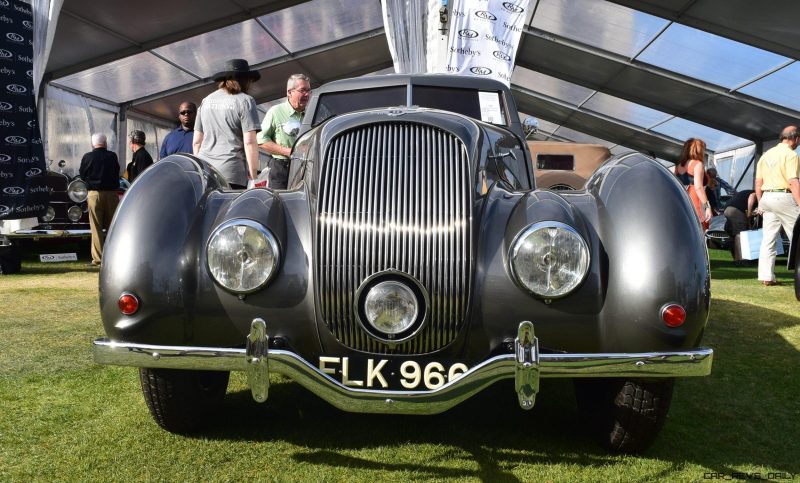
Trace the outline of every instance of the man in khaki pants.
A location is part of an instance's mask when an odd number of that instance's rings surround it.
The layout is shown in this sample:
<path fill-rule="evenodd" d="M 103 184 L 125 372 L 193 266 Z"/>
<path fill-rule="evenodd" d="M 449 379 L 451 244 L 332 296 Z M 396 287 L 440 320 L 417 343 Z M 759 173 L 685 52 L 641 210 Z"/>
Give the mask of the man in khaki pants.
<path fill-rule="evenodd" d="M 88 205 L 92 242 L 91 252 L 92 260 L 89 267 L 97 267 L 101 264 L 104 241 L 106 235 L 105 231 L 110 227 L 111 221 L 119 201 L 118 195 L 120 166 L 116 154 L 107 150 L 107 140 L 104 134 L 96 133 L 92 135 L 93 150 L 83 156 L 79 170 L 80 176 L 87 185 L 88 193 Z"/>
<path fill-rule="evenodd" d="M 782 225 L 791 241 L 794 225 L 800 213 L 800 185 L 797 180 L 800 173 L 800 159 L 795 151 L 800 143 L 800 131 L 797 126 L 791 125 L 782 130 L 778 145 L 765 152 L 760 159 L 756 168 L 755 192 L 758 199 L 759 208 L 763 213 L 763 237 L 759 255 L 758 278 L 765 286 L 779 285 L 775 278 L 774 267 L 777 250 L 776 243 L 780 243 L 779 231 Z"/>

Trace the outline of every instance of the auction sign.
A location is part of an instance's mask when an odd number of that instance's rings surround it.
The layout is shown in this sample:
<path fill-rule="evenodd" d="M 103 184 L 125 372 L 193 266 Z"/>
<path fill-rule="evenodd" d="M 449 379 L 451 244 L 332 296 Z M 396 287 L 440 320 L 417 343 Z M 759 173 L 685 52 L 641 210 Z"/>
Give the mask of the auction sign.
<path fill-rule="evenodd" d="M 527 15 L 529 0 L 518 0 L 514 1 L 504 0 L 456 0 L 452 3 L 451 22 L 447 50 L 446 72 L 451 73 L 493 78 L 510 86 L 516 52 Z"/>
<path fill-rule="evenodd" d="M 46 166 L 41 136 L 38 124 L 33 87 L 33 21 L 31 5 L 17 0 L 0 0 L 0 92 L 0 220 L 36 217 L 45 213 L 48 205 L 49 191 L 46 182 Z"/>

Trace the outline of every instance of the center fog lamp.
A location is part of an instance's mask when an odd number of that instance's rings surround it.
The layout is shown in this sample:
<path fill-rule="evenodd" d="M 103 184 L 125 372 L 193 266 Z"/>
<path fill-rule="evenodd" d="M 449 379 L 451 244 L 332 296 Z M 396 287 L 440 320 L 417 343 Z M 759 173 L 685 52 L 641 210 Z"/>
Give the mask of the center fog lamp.
<path fill-rule="evenodd" d="M 277 241 L 270 231 L 259 223 L 245 219 L 234 219 L 220 225 L 212 234 L 207 245 L 207 262 L 209 271 L 215 281 L 225 289 L 234 293 L 241 294 L 251 293 L 264 287 L 274 275 L 279 264 L 279 251 Z"/>
<path fill-rule="evenodd" d="M 585 278 L 589 267 L 589 252 L 587 243 L 575 229 L 564 223 L 549 221 L 532 224 L 520 232 L 512 244 L 509 255 L 510 271 L 519 285 L 536 295 L 545 298 L 556 298 L 565 296 L 575 290 Z"/>
<path fill-rule="evenodd" d="M 399 334 L 409 329 L 414 323 L 417 318 L 419 311 L 417 298 L 412 290 L 402 283 L 395 281 L 384 281 L 369 289 L 364 301 L 364 311 L 368 323 L 381 332 L 390 336 Z"/>

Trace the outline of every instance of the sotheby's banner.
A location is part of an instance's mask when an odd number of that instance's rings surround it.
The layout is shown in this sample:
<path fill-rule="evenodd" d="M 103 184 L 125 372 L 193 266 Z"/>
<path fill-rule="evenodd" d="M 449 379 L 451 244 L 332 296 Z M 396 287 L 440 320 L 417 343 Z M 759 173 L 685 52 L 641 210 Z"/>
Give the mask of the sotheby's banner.
<path fill-rule="evenodd" d="M 36 217 L 45 213 L 48 203 L 49 193 L 46 183 L 46 168 L 33 91 L 33 25 L 31 5 L 17 0 L 0 0 L 0 78 L 0 220 Z"/>
<path fill-rule="evenodd" d="M 454 0 L 450 14 L 451 22 L 447 50 L 447 61 L 444 72 L 493 78 L 510 85 L 516 52 L 528 12 L 529 0 L 510 1 L 506 0 Z"/>

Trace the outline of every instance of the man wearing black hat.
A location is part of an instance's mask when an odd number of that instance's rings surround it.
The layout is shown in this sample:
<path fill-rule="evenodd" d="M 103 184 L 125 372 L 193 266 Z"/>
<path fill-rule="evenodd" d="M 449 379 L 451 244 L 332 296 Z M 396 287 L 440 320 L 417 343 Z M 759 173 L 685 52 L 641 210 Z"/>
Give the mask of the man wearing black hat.
<path fill-rule="evenodd" d="M 224 70 L 214 75 L 213 79 L 218 83 L 218 89 L 203 100 L 198 110 L 193 141 L 193 152 L 216 168 L 226 179 L 233 189 L 245 189 L 249 179 L 256 179 L 259 160 L 256 133 L 260 130 L 255 99 L 246 93 L 251 84 L 261 78 L 259 72 L 251 71 L 246 59 L 233 59 L 226 62 Z"/>
<path fill-rule="evenodd" d="M 153 160 L 151 156 L 145 148 L 145 132 L 138 130 L 134 130 L 129 135 L 129 145 L 132 152 L 132 160 L 127 166 L 127 180 L 131 183 L 148 167 L 153 164 Z"/>

